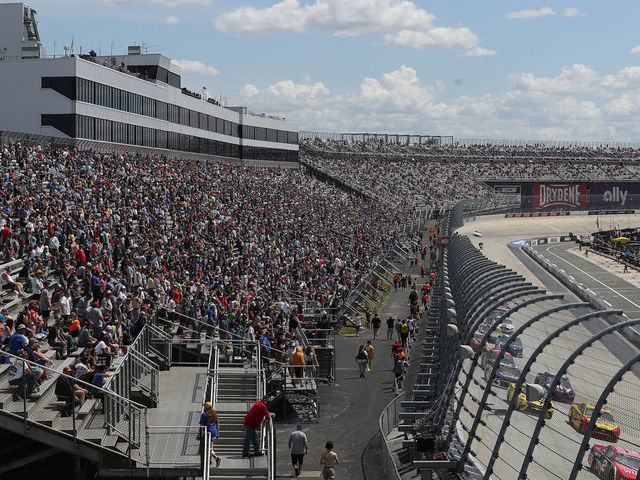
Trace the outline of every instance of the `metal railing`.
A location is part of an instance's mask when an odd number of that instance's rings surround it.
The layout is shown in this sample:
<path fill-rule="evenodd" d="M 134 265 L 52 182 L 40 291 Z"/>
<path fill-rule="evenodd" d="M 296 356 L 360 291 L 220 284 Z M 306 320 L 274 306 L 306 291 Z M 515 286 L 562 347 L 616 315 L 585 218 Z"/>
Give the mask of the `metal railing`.
<path fill-rule="evenodd" d="M 331 354 L 331 358 L 329 362 L 328 369 L 329 371 L 326 377 L 330 383 L 334 381 L 336 377 L 335 354 L 335 333 L 333 329 L 305 329 L 304 330 L 309 346 L 310 345 L 315 349 L 322 349 L 330 347 Z M 318 378 L 320 378 L 322 371 L 322 367 L 318 359 Z M 317 358 L 318 352 L 315 352 Z"/>
<path fill-rule="evenodd" d="M 146 464 L 148 444 L 144 445 L 144 437 L 147 427 L 147 408 L 114 392 L 111 388 L 95 386 L 53 369 L 4 352 L 12 363 L 21 362 L 24 372 L 27 365 L 31 368 L 44 370 L 49 377 L 40 388 L 44 390 L 35 403 L 26 401 L 29 394 L 28 377 L 16 388 L 16 392 L 22 396 L 21 409 L 13 409 L 19 402 L 12 402 L 4 405 L 1 414 L 11 417 L 24 424 L 24 434 L 29 435 L 32 426 L 54 432 L 60 436 L 70 438 L 76 446 L 80 443 L 97 448 L 106 449 L 113 453 L 125 456 L 130 460 Z M 87 418 L 93 423 L 96 419 L 90 415 L 95 405 L 91 409 L 83 411 L 69 408 L 71 425 L 66 425 L 61 413 L 55 412 L 49 417 L 43 417 L 44 405 L 56 405 L 55 384 L 60 377 L 67 377 L 78 385 L 94 393 L 94 397 L 102 396 L 104 408 L 104 426 L 108 436 L 117 433 L 121 441 L 127 443 L 126 453 L 91 442 L 78 436 Z M 75 404 L 74 399 L 68 399 L 69 407 Z M 55 445 L 63 450 L 63 442 Z M 137 453 L 134 459 L 134 449 Z M 59 416 L 60 420 L 53 421 Z M 89 399 L 84 403 L 93 401 Z"/>
<path fill-rule="evenodd" d="M 211 432 L 205 431 L 204 441 L 204 445 L 202 451 L 202 466 L 203 464 L 202 471 L 203 473 L 202 478 L 208 480 L 210 477 L 211 460 L 209 452 L 211 449 L 211 443 L 212 441 L 211 436 Z"/>
<path fill-rule="evenodd" d="M 180 426 L 147 426 L 148 442 L 148 464 L 157 467 L 178 467 L 204 470 L 207 466 L 209 448 L 200 448 L 211 441 L 206 437 L 210 434 L 205 430 L 201 432 L 201 425 L 189 426 L 178 425 Z"/>
<path fill-rule="evenodd" d="M 265 428 L 263 421 L 263 428 L 266 432 L 266 443 L 264 443 L 267 453 L 267 480 L 276 480 L 276 443 L 275 430 L 274 426 L 273 421 L 269 416 L 265 420 L 267 424 Z"/>
<path fill-rule="evenodd" d="M 150 335 L 148 347 L 149 351 L 154 353 L 159 358 L 163 360 L 167 366 L 170 366 L 172 362 L 172 348 L 173 348 L 171 335 L 161 329 L 157 324 L 149 323 L 147 327 Z"/>
<path fill-rule="evenodd" d="M 150 333 L 146 325 L 138 335 L 131 345 L 127 346 L 127 352 L 122 360 L 116 368 L 116 372 L 121 374 L 110 379 L 105 387 L 126 398 L 130 397 L 132 385 L 140 388 L 142 392 L 149 396 L 154 403 L 157 403 L 159 398 L 159 369 L 155 364 L 148 360 Z M 120 414 L 120 409 L 116 408 L 117 413 Z"/>
<path fill-rule="evenodd" d="M 404 398 L 406 392 L 403 392 L 394 398 L 384 409 L 379 419 L 379 431 L 383 464 L 384 471 L 387 479 L 394 480 L 401 480 L 401 477 L 396 466 L 393 455 L 390 449 L 387 441 L 387 437 L 390 433 L 399 423 L 399 414 L 401 410 L 401 402 Z"/>

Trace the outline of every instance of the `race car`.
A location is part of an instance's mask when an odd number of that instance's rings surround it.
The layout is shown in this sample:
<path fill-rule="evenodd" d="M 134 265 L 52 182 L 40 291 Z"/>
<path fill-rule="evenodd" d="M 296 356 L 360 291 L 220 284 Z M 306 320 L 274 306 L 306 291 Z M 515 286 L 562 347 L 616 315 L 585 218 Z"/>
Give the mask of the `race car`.
<path fill-rule="evenodd" d="M 484 334 L 480 333 L 476 333 L 473 337 L 470 342 L 470 346 L 476 351 L 480 348 L 486 348 L 487 344 L 487 342 L 486 342 L 481 346 L 482 339 L 484 338 Z"/>
<path fill-rule="evenodd" d="M 520 411 L 525 412 L 532 412 L 536 413 L 541 411 L 544 406 L 545 400 L 544 396 L 540 399 L 536 401 L 530 401 L 527 397 L 527 387 L 526 383 L 523 383 L 519 394 L 516 399 L 515 408 Z M 511 402 L 515 391 L 516 383 L 510 383 L 507 392 L 507 400 Z M 548 419 L 552 418 L 554 410 L 553 402 L 546 412 L 546 418 Z"/>
<path fill-rule="evenodd" d="M 492 367 L 501 350 L 496 349 L 492 349 L 483 352 L 480 358 L 480 364 L 483 369 Z M 516 365 L 511 354 L 506 352 L 500 363 L 511 366 Z"/>
<path fill-rule="evenodd" d="M 473 233 L 474 236 L 478 237 L 482 237 L 483 235 L 482 231 L 476 230 L 474 230 Z"/>
<path fill-rule="evenodd" d="M 620 429 L 609 410 L 602 407 L 599 419 L 598 417 L 595 427 L 592 433 L 592 438 L 599 438 L 614 443 L 618 441 L 620 434 Z M 582 403 L 581 404 L 573 403 L 570 408 L 569 413 L 569 423 L 577 430 L 584 435 L 591 418 L 594 409 L 593 405 Z"/>
<path fill-rule="evenodd" d="M 505 334 L 512 334 L 515 330 L 514 326 L 513 325 L 509 319 L 505 319 L 498 327 L 498 330 Z"/>
<path fill-rule="evenodd" d="M 500 387 L 507 387 L 511 383 L 517 382 L 521 375 L 521 371 L 515 364 L 511 365 L 509 364 L 501 363 L 498 369 L 493 383 Z M 493 367 L 491 366 L 485 369 L 484 378 L 488 381 L 490 375 Z"/>
<path fill-rule="evenodd" d="M 609 479 L 622 480 L 634 480 L 638 478 L 638 474 L 640 467 L 640 454 L 638 453 L 611 446 L 599 445 L 594 445 L 588 456 L 588 463 L 593 473 L 599 478 L 609 480 Z"/>
<path fill-rule="evenodd" d="M 523 345 L 519 337 L 510 342 L 506 350 L 514 357 L 522 358 L 523 354 Z M 509 335 L 501 335 L 497 337 L 495 348 L 501 350 L 509 338 Z"/>
<path fill-rule="evenodd" d="M 551 398 L 565 403 L 573 403 L 575 396 L 575 392 L 567 376 L 563 376 Z M 555 376 L 555 373 L 545 372 L 543 373 L 538 373 L 535 378 L 535 383 L 541 385 L 548 391 Z"/>
<path fill-rule="evenodd" d="M 491 323 L 484 323 L 482 324 L 481 324 L 477 331 L 477 332 L 482 334 L 483 335 L 487 333 L 491 327 Z M 488 342 L 494 344 L 496 341 L 498 336 L 498 332 L 495 330 L 490 333 L 489 339 L 488 337 Z"/>

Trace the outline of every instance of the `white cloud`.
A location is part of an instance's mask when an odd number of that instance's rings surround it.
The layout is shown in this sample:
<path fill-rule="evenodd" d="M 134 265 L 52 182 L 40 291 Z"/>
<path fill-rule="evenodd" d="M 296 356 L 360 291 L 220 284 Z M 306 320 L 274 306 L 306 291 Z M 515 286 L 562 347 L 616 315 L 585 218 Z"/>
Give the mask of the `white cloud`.
<path fill-rule="evenodd" d="M 171 15 L 169 16 L 167 16 L 165 20 L 165 24 L 170 25 L 175 25 L 179 23 L 179 19 L 175 16 Z"/>
<path fill-rule="evenodd" d="M 404 65 L 381 76 L 363 78 L 358 87 L 346 92 L 334 92 L 322 81 L 306 79 L 301 82 L 285 80 L 264 86 L 246 85 L 243 90 L 243 98 L 237 104 L 248 103 L 252 110 L 277 113 L 299 124 L 302 130 L 399 132 L 410 133 L 424 133 L 484 138 L 559 139 L 578 139 L 597 140 L 609 138 L 621 140 L 640 139 L 640 87 L 636 90 L 626 90 L 614 98 L 605 98 L 599 93 L 611 89 L 603 85 L 602 79 L 591 69 L 583 65 L 564 66 L 557 75 L 544 77 L 531 74 L 518 74 L 507 78 L 507 89 L 499 92 L 475 96 L 444 97 L 444 87 L 441 81 L 425 83 L 414 68 Z"/>
<path fill-rule="evenodd" d="M 154 6 L 175 7 L 188 5 L 203 6 L 207 6 L 211 4 L 211 0 L 103 0 L 103 3 L 110 6 L 123 6 L 137 4 L 145 4 Z"/>
<path fill-rule="evenodd" d="M 640 66 L 631 66 L 624 68 L 615 74 L 606 75 L 602 81 L 602 85 L 606 87 L 625 89 L 640 88 Z"/>
<path fill-rule="evenodd" d="M 458 56 L 465 57 L 478 57 L 493 56 L 497 54 L 497 51 L 495 50 L 486 49 L 482 47 L 476 47 L 469 50 L 464 53 Z"/>
<path fill-rule="evenodd" d="M 216 76 L 220 74 L 219 70 L 212 66 L 207 65 L 197 60 L 173 60 L 173 62 L 180 66 L 183 72 L 190 72 L 198 74 L 202 76 Z"/>
<path fill-rule="evenodd" d="M 383 38 L 383 44 L 388 45 L 409 47 L 417 49 L 445 49 L 466 48 L 468 49 L 476 47 L 479 41 L 478 36 L 469 29 L 465 27 L 456 28 L 448 27 L 437 27 L 424 31 L 420 31 L 402 30 L 396 33 L 390 34 L 385 34 Z"/>
<path fill-rule="evenodd" d="M 630 51 L 630 54 L 640 54 L 640 46 L 635 46 L 637 47 L 633 47 Z"/>
<path fill-rule="evenodd" d="M 301 4 L 299 0 L 283 0 L 265 8 L 258 8 L 251 6 L 241 7 L 222 14 L 214 19 L 214 25 L 219 30 L 243 36 L 257 36 L 286 33 L 302 33 L 316 30 L 336 36 L 383 35 L 383 43 L 387 45 L 400 46 L 421 49 L 446 49 L 459 48 L 472 49 L 478 46 L 479 42 L 478 36 L 467 27 L 438 27 L 434 25 L 435 16 L 408 0 L 316 0 L 308 4 Z"/>
<path fill-rule="evenodd" d="M 556 14 L 551 7 L 542 7 L 539 9 L 525 9 L 509 13 L 505 15 L 506 18 L 511 19 L 525 19 L 538 18 L 546 16 L 552 16 Z"/>
<path fill-rule="evenodd" d="M 591 90 L 594 86 L 598 79 L 597 73 L 589 67 L 581 64 L 575 64 L 571 66 L 563 66 L 559 75 L 555 77 L 537 77 L 531 73 L 525 73 L 511 74 L 507 76 L 507 80 L 515 90 L 535 91 L 546 93 L 572 93 L 585 92 Z"/>
<path fill-rule="evenodd" d="M 578 8 L 574 7 L 570 7 L 563 10 L 562 14 L 563 16 L 568 17 L 582 17 L 587 15 L 583 13 L 578 10 Z"/>
<path fill-rule="evenodd" d="M 348 36 L 404 30 L 413 30 L 431 28 L 435 16 L 416 6 L 412 1 L 402 0 L 316 0 L 310 5 L 301 5 L 299 0 L 283 0 L 267 8 L 258 8 L 251 6 L 238 8 L 220 15 L 213 22 L 218 30 L 230 32 L 240 35 L 256 36 L 286 32 L 300 33 L 314 29 L 325 30 L 336 36 Z"/>

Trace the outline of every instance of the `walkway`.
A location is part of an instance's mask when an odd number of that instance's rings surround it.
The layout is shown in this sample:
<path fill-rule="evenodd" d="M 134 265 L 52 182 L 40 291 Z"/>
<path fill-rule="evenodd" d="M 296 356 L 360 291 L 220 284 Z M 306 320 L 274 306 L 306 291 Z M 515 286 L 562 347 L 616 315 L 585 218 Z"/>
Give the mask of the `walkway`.
<path fill-rule="evenodd" d="M 385 478 L 382 467 L 378 428 L 379 416 L 384 408 L 394 396 L 391 351 L 391 342 L 386 340 L 386 319 L 390 316 L 405 317 L 409 310 L 408 289 L 390 293 L 380 312 L 382 325 L 378 339 L 372 342 L 376 350 L 372 370 L 363 380 L 359 378 L 357 366 L 354 359 L 359 345 L 364 345 L 367 339 L 373 339 L 372 330 L 361 331 L 359 337 L 352 335 L 339 335 L 336 339 L 336 386 L 320 385 L 321 410 L 320 423 L 303 426 L 309 442 L 310 454 L 305 459 L 305 467 L 300 478 L 319 478 L 321 469 L 319 462 L 326 440 L 332 440 L 341 463 L 336 470 L 337 477 L 353 480 L 381 480 Z M 278 425 L 277 432 L 278 455 L 277 460 L 278 478 L 292 478 L 293 474 L 287 445 L 289 433 L 295 429 L 295 425 Z M 396 264 L 399 272 L 419 279 L 419 267 L 409 268 L 407 260 L 400 264 Z"/>

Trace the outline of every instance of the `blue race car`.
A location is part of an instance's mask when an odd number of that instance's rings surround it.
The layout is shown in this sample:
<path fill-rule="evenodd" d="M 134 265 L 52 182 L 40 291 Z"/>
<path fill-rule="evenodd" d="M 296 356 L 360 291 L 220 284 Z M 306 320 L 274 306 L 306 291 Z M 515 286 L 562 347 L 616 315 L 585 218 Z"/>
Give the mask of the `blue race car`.
<path fill-rule="evenodd" d="M 523 345 L 519 337 L 511 342 L 508 346 L 507 350 L 512 356 L 520 358 L 523 356 Z M 509 337 L 508 335 L 500 335 L 497 339 L 495 349 L 501 350 Z"/>
<path fill-rule="evenodd" d="M 516 383 L 520 377 L 522 372 L 515 364 L 511 364 L 501 363 L 496 373 L 496 376 L 494 382 L 497 386 L 506 388 L 512 383 Z M 484 376 L 487 381 L 493 368 L 489 366 L 485 371 Z"/>

